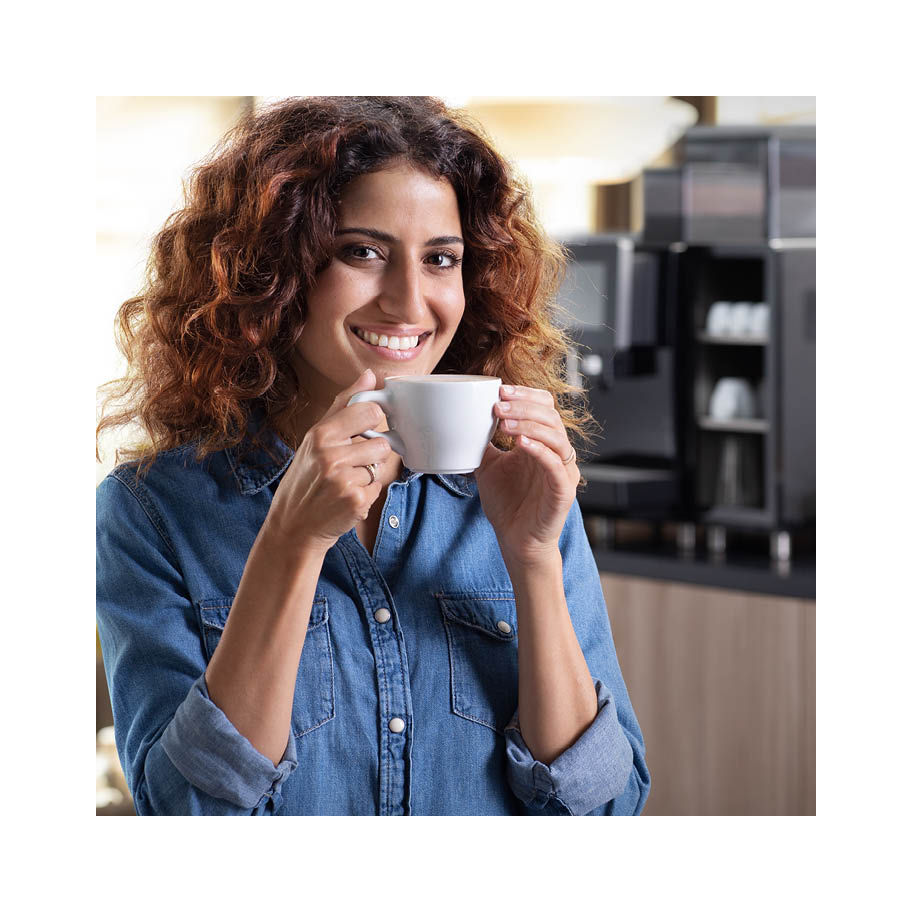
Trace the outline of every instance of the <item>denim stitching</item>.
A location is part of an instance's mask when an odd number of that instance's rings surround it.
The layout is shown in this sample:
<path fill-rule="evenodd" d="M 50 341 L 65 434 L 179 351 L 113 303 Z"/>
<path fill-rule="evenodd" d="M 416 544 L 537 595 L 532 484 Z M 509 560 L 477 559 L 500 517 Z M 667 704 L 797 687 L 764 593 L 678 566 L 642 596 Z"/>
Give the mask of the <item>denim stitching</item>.
<path fill-rule="evenodd" d="M 394 761 L 393 744 L 391 734 L 387 726 L 383 725 L 381 719 L 381 729 L 387 745 L 387 752 L 389 759 L 386 772 L 386 809 L 389 814 L 391 810 L 391 769 Z M 388 508 L 385 506 L 374 545 L 374 550 L 381 544 L 388 524 L 382 520 L 388 516 Z M 379 643 L 381 634 L 375 634 L 378 638 L 379 660 L 383 673 L 384 680 L 390 676 L 385 659 L 385 647 Z M 393 624 L 395 647 L 400 650 L 400 632 L 396 631 L 397 618 L 394 613 L 392 620 Z M 384 696 L 385 713 L 383 717 L 388 718 L 392 713 L 388 691 Z M 404 669 L 400 661 L 400 674 L 404 692 L 405 684 Z M 363 582 L 363 576 L 359 575 L 359 579 Z M 372 554 L 368 555 L 373 560 Z M 368 612 L 372 614 L 369 607 Z"/>
<path fill-rule="evenodd" d="M 461 615 L 456 611 L 447 607 L 446 602 L 465 601 L 494 601 L 515 602 L 515 597 L 499 596 L 488 597 L 484 594 L 485 590 L 477 590 L 476 594 L 456 597 L 442 593 L 435 593 L 442 612 L 456 622 L 489 635 L 502 642 L 512 641 L 517 636 L 516 623 L 508 635 L 499 629 L 494 629 L 480 626 Z"/>
<path fill-rule="evenodd" d="M 362 605 L 368 614 L 372 614 L 371 610 L 372 604 L 367 604 L 364 599 L 364 595 L 368 590 L 364 578 L 356 561 L 352 561 L 348 552 L 348 543 L 343 543 L 339 540 L 340 552 L 352 576 L 357 578 L 358 584 L 357 591 Z M 388 688 L 381 687 L 378 680 L 378 702 L 381 706 L 380 733 L 380 761 L 382 765 L 384 739 L 386 740 L 387 754 L 389 749 L 389 731 L 383 724 L 383 717 L 389 716 Z M 375 662 L 383 679 L 388 677 L 384 656 L 384 651 L 377 638 L 377 646 L 374 651 Z M 386 800 L 381 806 L 381 813 L 388 810 L 390 788 L 389 775 L 389 762 L 387 768 L 385 776 L 386 790 Z M 371 631 L 371 640 L 373 645 L 378 634 Z M 369 620 L 367 629 L 371 630 Z"/>
<path fill-rule="evenodd" d="M 514 639 L 516 635 L 515 626 L 512 633 L 507 634 L 499 630 L 495 631 L 472 622 L 446 608 L 445 604 L 441 604 L 441 608 L 445 615 L 449 615 L 451 621 L 481 632 L 493 637 L 500 641 L 506 642 Z"/>
<path fill-rule="evenodd" d="M 163 527 L 163 521 L 148 494 L 134 476 L 132 480 L 136 487 L 123 476 L 127 473 L 118 469 L 109 476 L 122 484 L 134 497 L 152 524 L 174 556 L 178 558 L 177 551 Z"/>
<path fill-rule="evenodd" d="M 468 482 L 462 480 L 462 476 L 450 476 L 436 473 L 429 476 L 435 479 L 446 489 L 455 494 L 467 497 L 471 497 L 472 493 Z"/>
<path fill-rule="evenodd" d="M 317 624 L 308 625 L 308 631 L 326 627 L 326 653 L 329 660 L 330 682 L 330 708 L 329 715 L 311 727 L 300 731 L 296 730 L 294 726 L 294 708 L 292 712 L 292 737 L 300 738 L 335 719 L 334 660 L 332 654 L 332 639 L 329 627 L 329 613 L 327 609 L 324 613 L 324 619 Z M 195 605 L 202 626 L 212 630 L 224 631 L 226 621 L 222 620 L 220 616 L 208 617 L 203 612 L 210 611 L 216 611 L 226 607 L 230 610 L 234 599 L 228 598 L 198 600 Z M 328 601 L 325 595 L 314 599 L 314 604 L 322 601 L 324 608 L 328 608 Z M 209 646 L 204 631 L 200 631 L 203 635 L 203 643 L 206 653 L 209 654 Z M 320 713 L 324 712 L 321 707 Z"/>
<path fill-rule="evenodd" d="M 392 754 L 391 747 L 391 734 L 388 725 L 384 725 L 382 718 L 380 727 L 386 746 L 387 760 L 385 776 L 386 784 L 385 794 L 386 792 L 385 805 L 386 815 L 390 816 Z M 384 682 L 390 677 L 385 655 L 385 648 L 380 642 L 378 637 L 378 655 Z M 389 718 L 391 711 L 389 700 L 389 688 L 386 684 L 383 688 L 383 701 L 385 710 L 384 717 Z"/>
<path fill-rule="evenodd" d="M 407 662 L 402 655 L 402 651 L 404 644 L 404 637 L 398 625 L 398 615 L 394 613 L 393 620 L 395 625 L 393 629 L 395 634 L 394 638 L 400 657 L 400 676 L 403 698 L 402 710 L 409 718 L 403 731 L 402 750 L 403 759 L 402 761 L 403 799 L 405 798 L 404 789 L 406 776 L 404 759 L 412 723 L 412 715 L 405 704 L 405 696 L 408 692 L 407 688 L 406 671 Z"/>
<path fill-rule="evenodd" d="M 215 610 L 226 607 L 231 608 L 233 604 L 234 598 L 212 598 L 199 600 L 195 604 L 200 610 L 200 615 L 205 625 L 213 629 L 224 629 L 224 622 L 219 625 L 216 620 L 206 619 L 202 612 Z M 328 610 L 323 610 L 323 619 L 318 622 L 309 622 L 308 631 L 326 625 L 329 619 Z M 327 596 L 319 596 L 314 599 L 313 604 L 322 603 L 324 609 L 328 608 Z"/>
<path fill-rule="evenodd" d="M 445 612 L 443 612 L 443 619 L 444 627 L 447 639 L 449 658 L 451 688 L 451 708 L 454 714 L 458 716 L 489 728 L 497 734 L 504 735 L 505 733 L 489 722 L 480 718 L 476 717 L 465 711 L 457 708 L 456 703 L 456 691 L 454 681 L 454 656 L 456 648 L 452 635 L 450 622 L 447 620 Z"/>
<path fill-rule="evenodd" d="M 239 489 L 243 495 L 253 495 L 259 493 L 287 469 L 294 456 L 293 451 L 283 464 L 273 459 L 271 465 L 267 467 L 248 466 L 237 461 L 233 448 L 229 448 L 224 451 L 230 469 L 235 476 Z"/>
<path fill-rule="evenodd" d="M 451 687 L 451 708 L 452 712 L 458 715 L 456 704 L 456 698 L 455 689 L 453 684 L 454 676 L 454 648 L 448 623 L 445 614 L 442 618 L 445 634 L 447 640 Z"/>
<path fill-rule="evenodd" d="M 573 816 L 577 816 L 570 807 L 563 802 L 559 796 L 553 791 L 548 794 L 548 801 L 552 801 L 552 800 L 566 810 L 568 815 Z"/>
<path fill-rule="evenodd" d="M 481 599 L 493 601 L 515 601 L 515 595 L 504 595 L 505 590 L 463 590 L 452 592 L 440 592 L 434 593 L 434 597 L 454 600 L 467 599 L 474 600 Z"/>
<path fill-rule="evenodd" d="M 303 731 L 294 733 L 294 738 L 300 738 L 327 723 L 335 718 L 334 681 L 334 662 L 332 654 L 332 642 L 327 618 L 326 627 L 327 625 L 326 637 L 327 653 L 330 665 L 330 681 L 331 689 L 330 698 L 331 704 L 330 715 L 325 719 L 310 728 Z M 320 627 L 325 626 L 321 623 Z"/>

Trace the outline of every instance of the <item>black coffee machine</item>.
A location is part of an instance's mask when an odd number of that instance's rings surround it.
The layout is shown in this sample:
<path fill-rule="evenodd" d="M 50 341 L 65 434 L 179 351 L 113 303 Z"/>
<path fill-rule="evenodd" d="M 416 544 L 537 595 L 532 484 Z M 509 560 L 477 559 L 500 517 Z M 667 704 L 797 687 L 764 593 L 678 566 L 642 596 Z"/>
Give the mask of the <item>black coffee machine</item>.
<path fill-rule="evenodd" d="M 571 259 L 558 301 L 561 308 L 559 321 L 575 341 L 567 366 L 568 380 L 586 389 L 589 408 L 602 430 L 593 444 L 583 468 L 588 485 L 579 495 L 582 508 L 612 516 L 674 518 L 680 509 L 682 475 L 679 407 L 676 394 L 680 381 L 677 337 L 677 284 L 679 252 L 669 245 L 645 245 L 630 235 L 602 234 L 563 240 Z"/>
<path fill-rule="evenodd" d="M 727 531 L 768 533 L 772 557 L 788 561 L 794 532 L 813 534 L 815 515 L 815 327 L 816 323 L 815 128 L 694 128 L 685 134 L 677 167 L 644 171 L 644 229 L 642 233 L 562 238 L 571 259 L 559 297 L 558 319 L 574 340 L 567 366 L 568 377 L 587 391 L 589 408 L 603 430 L 580 466 L 588 484 L 578 495 L 583 512 L 599 517 L 676 521 L 679 545 L 692 547 L 697 527 L 705 527 L 710 551 L 724 552 Z M 749 336 L 719 333 L 710 326 L 709 313 L 719 301 L 767 311 L 763 331 Z M 723 416 L 713 407 L 714 393 L 732 378 L 749 389 L 754 402 L 749 415 Z"/>

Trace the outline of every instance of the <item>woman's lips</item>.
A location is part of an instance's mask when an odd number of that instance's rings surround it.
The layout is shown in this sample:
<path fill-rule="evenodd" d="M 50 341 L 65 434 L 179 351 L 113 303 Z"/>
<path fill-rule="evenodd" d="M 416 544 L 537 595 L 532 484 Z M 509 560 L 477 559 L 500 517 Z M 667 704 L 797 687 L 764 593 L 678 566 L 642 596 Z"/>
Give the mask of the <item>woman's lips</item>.
<path fill-rule="evenodd" d="M 371 345 L 363 339 L 352 329 L 352 333 L 360 344 L 380 358 L 393 361 L 408 361 L 413 359 L 419 355 L 423 349 L 425 342 L 430 338 L 430 334 L 420 338 L 418 344 L 415 348 L 402 351 L 393 350 L 383 347 Z"/>

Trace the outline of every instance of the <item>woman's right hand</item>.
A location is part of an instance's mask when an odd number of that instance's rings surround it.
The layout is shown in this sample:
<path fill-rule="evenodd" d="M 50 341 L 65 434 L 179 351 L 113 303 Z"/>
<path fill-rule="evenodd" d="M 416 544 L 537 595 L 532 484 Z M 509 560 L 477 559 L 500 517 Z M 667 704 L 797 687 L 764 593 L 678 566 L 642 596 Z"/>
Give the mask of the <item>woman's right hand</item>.
<path fill-rule="evenodd" d="M 365 465 L 382 461 L 392 450 L 385 438 L 372 438 L 355 442 L 351 439 L 383 422 L 384 413 L 377 403 L 363 401 L 346 408 L 347 403 L 356 392 L 375 389 L 376 379 L 372 371 L 366 370 L 352 386 L 341 391 L 323 417 L 309 429 L 279 485 L 264 524 L 264 529 L 273 540 L 301 549 L 325 553 L 358 522 L 366 519 L 370 509 L 382 490 L 381 481 L 368 482 L 369 474 Z"/>

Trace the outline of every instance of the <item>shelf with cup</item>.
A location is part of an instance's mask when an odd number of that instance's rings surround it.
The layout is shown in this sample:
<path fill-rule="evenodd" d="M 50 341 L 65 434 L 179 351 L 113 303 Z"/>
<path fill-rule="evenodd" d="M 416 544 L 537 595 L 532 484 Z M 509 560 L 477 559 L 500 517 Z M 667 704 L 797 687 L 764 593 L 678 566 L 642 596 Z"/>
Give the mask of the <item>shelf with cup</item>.
<path fill-rule="evenodd" d="M 707 526 L 763 528 L 774 524 L 775 481 L 771 472 L 775 456 L 772 416 L 774 388 L 770 385 L 775 366 L 774 331 L 770 302 L 774 302 L 770 249 L 762 246 L 718 245 L 703 247 L 689 247 L 682 292 L 690 341 L 687 373 L 690 387 L 690 429 L 688 452 L 691 504 L 696 521 Z"/>
<path fill-rule="evenodd" d="M 704 330 L 696 332 L 697 341 L 709 345 L 750 346 L 765 346 L 769 344 L 769 339 L 767 335 L 759 336 L 725 336 L 712 334 Z"/>
<path fill-rule="evenodd" d="M 688 246 L 684 259 L 679 299 L 687 335 L 681 340 L 686 349 L 685 389 L 686 471 L 689 510 L 694 522 L 716 530 L 744 528 L 769 531 L 772 543 L 783 532 L 804 528 L 814 520 L 815 462 L 814 458 L 815 252 L 813 245 L 785 249 L 771 243 L 751 248 L 729 245 Z"/>
<path fill-rule="evenodd" d="M 755 418 L 742 418 L 718 419 L 710 416 L 703 415 L 696 418 L 699 426 L 702 430 L 713 431 L 764 434 L 770 432 L 770 423 L 767 419 Z"/>
<path fill-rule="evenodd" d="M 767 430 L 770 411 L 766 375 L 762 368 L 762 360 L 756 356 L 760 353 L 750 350 L 745 358 L 737 359 L 729 353 L 727 357 L 706 357 L 698 360 L 694 377 L 693 392 L 694 416 L 700 426 L 708 430 L 727 429 L 727 425 L 733 421 L 737 424 L 729 429 L 752 431 Z"/>
<path fill-rule="evenodd" d="M 765 483 L 767 473 L 765 462 L 765 436 L 740 431 L 702 435 L 698 444 L 700 455 L 696 480 L 696 503 L 704 522 L 717 522 L 720 516 L 737 517 L 739 510 L 756 511 L 755 518 L 768 507 Z"/>

